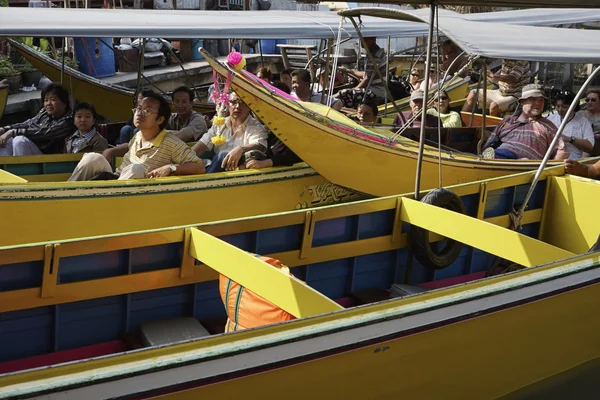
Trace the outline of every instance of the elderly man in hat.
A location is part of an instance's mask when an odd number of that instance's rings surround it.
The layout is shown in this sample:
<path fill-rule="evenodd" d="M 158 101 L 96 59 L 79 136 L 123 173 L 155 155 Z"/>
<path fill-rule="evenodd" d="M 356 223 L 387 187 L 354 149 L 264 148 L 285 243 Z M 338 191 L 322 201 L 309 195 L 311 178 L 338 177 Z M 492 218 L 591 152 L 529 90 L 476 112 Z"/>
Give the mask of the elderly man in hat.
<path fill-rule="evenodd" d="M 420 89 L 412 92 L 410 98 L 410 104 L 411 112 L 403 112 L 397 114 L 393 122 L 393 128 L 397 129 L 407 124 L 410 119 L 414 116 L 417 118 L 408 126 L 413 127 L 420 127 L 422 119 L 421 112 L 423 108 L 424 92 Z M 426 126 L 436 128 L 434 127 L 442 126 L 437 116 L 427 114 L 425 122 Z"/>
<path fill-rule="evenodd" d="M 557 132 L 556 126 L 549 120 L 541 116 L 544 109 L 545 98 L 541 85 L 532 84 L 524 86 L 519 101 L 522 111 L 504 118 L 497 126 L 484 147 L 483 157 L 501 159 L 524 159 L 541 160 L 550 147 Z M 561 137 L 559 138 L 557 147 L 553 150 L 554 159 L 566 159 L 570 156 Z"/>

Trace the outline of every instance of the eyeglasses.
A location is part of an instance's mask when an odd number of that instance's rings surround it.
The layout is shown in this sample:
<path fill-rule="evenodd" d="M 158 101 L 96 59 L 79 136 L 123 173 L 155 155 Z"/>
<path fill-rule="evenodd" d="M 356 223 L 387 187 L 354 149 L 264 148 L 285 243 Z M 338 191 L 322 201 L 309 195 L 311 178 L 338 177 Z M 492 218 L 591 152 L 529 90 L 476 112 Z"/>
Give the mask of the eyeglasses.
<path fill-rule="evenodd" d="M 412 73 L 409 75 L 419 77 L 421 76 L 418 74 Z"/>
<path fill-rule="evenodd" d="M 589 102 L 595 102 L 599 100 L 596 98 L 586 98 L 586 100 L 584 101 Z"/>
<path fill-rule="evenodd" d="M 148 109 L 134 108 L 133 107 L 132 111 L 135 115 L 137 113 L 143 115 L 141 116 L 146 117 L 152 114 L 159 114 L 156 112 Z"/>
<path fill-rule="evenodd" d="M 232 107 L 245 105 L 245 103 L 241 100 L 237 99 L 239 100 L 234 100 L 230 101 L 230 104 Z"/>

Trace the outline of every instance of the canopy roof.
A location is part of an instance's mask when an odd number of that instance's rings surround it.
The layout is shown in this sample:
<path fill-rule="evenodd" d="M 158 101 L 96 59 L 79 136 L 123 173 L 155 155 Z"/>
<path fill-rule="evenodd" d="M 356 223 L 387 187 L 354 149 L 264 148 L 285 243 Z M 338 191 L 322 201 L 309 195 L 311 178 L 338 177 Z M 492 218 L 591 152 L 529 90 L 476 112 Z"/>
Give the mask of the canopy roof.
<path fill-rule="evenodd" d="M 446 36 L 453 40 L 461 49 L 470 54 L 498 58 L 570 63 L 600 63 L 600 31 L 594 30 L 565 29 L 545 27 L 537 27 L 495 23 L 470 21 L 461 14 L 443 12 L 439 14 L 439 30 Z M 413 11 L 379 8 L 357 8 L 338 12 L 342 16 L 372 16 L 388 19 L 394 19 L 415 22 L 429 22 L 429 10 L 423 9 Z"/>
<path fill-rule="evenodd" d="M 60 9 L 32 8 L 3 8 L 0 14 L 0 36 L 60 36 L 83 37 L 145 37 L 218 39 L 227 38 L 272 39 L 306 39 L 335 38 L 341 20 L 334 12 L 272 11 L 206 11 L 172 10 Z M 600 21 L 600 10 L 564 9 L 532 9 L 524 10 L 462 15 L 446 10 L 440 10 L 440 16 L 455 16 L 472 21 L 499 22 L 523 25 L 553 25 Z M 427 35 L 427 26 L 419 22 L 363 17 L 362 22 L 362 33 L 367 36 L 415 37 Z M 356 37 L 355 29 L 345 24 L 344 37 Z M 413 11 L 427 19 L 429 13 L 427 9 Z"/>
<path fill-rule="evenodd" d="M 570 8 L 574 7 L 581 8 L 598 8 L 598 4 L 597 0 L 436 0 L 437 3 L 444 6 L 448 5 L 455 6 L 473 6 L 496 7 L 515 7 L 519 8 L 530 7 L 551 7 Z M 404 5 L 408 4 L 421 5 L 430 5 L 433 1 L 415 0 L 378 0 L 377 3 L 382 4 L 389 4 Z M 317 3 L 319 0 L 297 0 L 301 3 Z M 355 0 L 354 3 L 372 3 L 372 0 Z"/>

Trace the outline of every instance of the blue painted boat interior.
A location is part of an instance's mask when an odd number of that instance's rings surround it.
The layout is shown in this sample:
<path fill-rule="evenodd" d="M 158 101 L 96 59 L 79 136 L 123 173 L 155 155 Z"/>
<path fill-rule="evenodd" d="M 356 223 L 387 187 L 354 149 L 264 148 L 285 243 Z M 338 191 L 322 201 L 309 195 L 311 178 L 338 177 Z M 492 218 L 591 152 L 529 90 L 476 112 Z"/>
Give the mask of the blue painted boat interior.
<path fill-rule="evenodd" d="M 134 334 L 143 322 L 190 316 L 202 321 L 225 317 L 225 311 L 219 295 L 218 280 L 194 284 L 24 310 L 0 313 L 0 363 L 12 360 L 122 339 L 125 334 Z M 465 245 L 459 258 L 450 266 L 439 271 L 422 266 L 414 258 L 408 271 L 408 249 L 381 252 L 291 268 L 293 274 L 330 298 L 337 299 L 359 290 L 372 288 L 389 289 L 393 283 L 417 284 L 488 270 L 493 262 L 494 256 Z M 132 249 L 101 252 L 94 254 L 61 258 L 58 276 L 59 283 L 79 282 L 140 272 L 180 267 L 183 250 L 182 242 Z M 391 234 L 394 221 L 394 209 L 315 222 L 313 248 Z M 294 225 L 220 236 L 226 241 L 244 250 L 264 255 L 300 249 L 304 225 Z M 40 287 L 42 281 L 43 261 L 0 265 L 0 292 L 28 288 Z M 517 204 L 523 203 L 529 184 L 488 192 L 485 218 L 506 215 Z M 542 181 L 538 185 L 529 203 L 529 210 L 542 208 L 547 181 Z M 478 194 L 461 197 L 467 213 L 475 218 L 477 212 Z M 522 233 L 536 238 L 540 227 L 539 222 L 523 226 Z M 407 233 L 410 225 L 404 224 L 402 230 Z"/>

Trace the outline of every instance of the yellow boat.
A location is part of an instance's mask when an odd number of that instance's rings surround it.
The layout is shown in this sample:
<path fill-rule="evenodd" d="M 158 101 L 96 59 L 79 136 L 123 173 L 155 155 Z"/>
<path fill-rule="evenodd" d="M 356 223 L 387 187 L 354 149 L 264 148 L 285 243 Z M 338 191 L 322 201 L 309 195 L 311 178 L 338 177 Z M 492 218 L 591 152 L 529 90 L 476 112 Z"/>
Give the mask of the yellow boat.
<path fill-rule="evenodd" d="M 0 120 L 2 117 L 7 103 L 8 95 L 8 85 L 6 85 L 0 84 Z"/>
<path fill-rule="evenodd" d="M 587 253 L 598 237 L 598 220 L 589 217 L 600 194 L 600 182 L 563 175 L 563 167 L 546 169 L 522 218 L 523 230 L 511 231 L 508 211 L 522 203 L 533 172 L 450 187 L 465 207 L 465 215 L 413 200 L 412 195 L 388 197 L 342 205 L 155 231 L 1 248 L 0 339 L 0 397 L 57 399 L 154 398 L 166 399 L 231 398 L 310 398 L 370 398 L 459 399 L 492 399 L 522 395 L 566 373 L 592 368 L 600 356 L 596 333 L 600 330 L 600 253 Z M 297 317 L 292 321 L 223 334 L 226 317 L 218 286 L 219 272 Z M 465 243 L 454 261 L 444 269 L 432 269 L 413 259 L 408 247 L 417 228 Z M 307 286 L 245 252 L 278 258 Z M 502 269 L 496 268 L 495 256 L 508 261 Z M 162 212 L 161 202 L 154 202 L 154 217 Z M 157 339 L 160 329 L 169 334 Z M 402 297 L 390 299 L 392 292 Z"/>
<path fill-rule="evenodd" d="M 320 104 L 295 101 L 268 90 L 258 81 L 252 80 L 241 72 L 230 69 L 202 50 L 204 56 L 219 75 L 226 76 L 232 73 L 232 87 L 270 130 L 306 162 L 331 182 L 360 192 L 378 196 L 383 196 L 411 190 L 414 184 L 418 146 L 416 142 L 400 137 L 393 142 L 389 137 L 389 133 L 378 133 L 377 129 L 369 130 L 332 109 Z M 483 159 L 475 155 L 441 150 L 441 171 L 443 183 L 447 185 L 469 182 L 535 169 L 541 163 L 537 160 L 515 160 Z M 421 180 L 421 187 L 426 190 L 439 186 L 439 160 L 437 147 L 426 146 L 424 153 Z M 555 165 L 563 162 L 551 161 Z"/>
<path fill-rule="evenodd" d="M 69 67 L 65 65 L 63 83 L 73 98 L 81 102 L 88 102 L 93 104 L 99 114 L 112 121 L 125 121 L 130 118 L 132 105 L 134 101 L 135 94 L 133 90 L 117 85 L 105 82 L 99 79 L 91 77 Z M 55 82 L 61 82 L 61 63 L 54 60 L 39 52 L 19 42 L 9 39 L 10 43 L 19 51 L 24 58 L 51 80 Z M 203 113 L 214 113 L 214 105 L 205 103 L 194 104 L 194 110 Z"/>

